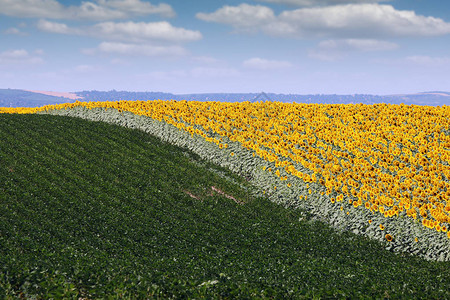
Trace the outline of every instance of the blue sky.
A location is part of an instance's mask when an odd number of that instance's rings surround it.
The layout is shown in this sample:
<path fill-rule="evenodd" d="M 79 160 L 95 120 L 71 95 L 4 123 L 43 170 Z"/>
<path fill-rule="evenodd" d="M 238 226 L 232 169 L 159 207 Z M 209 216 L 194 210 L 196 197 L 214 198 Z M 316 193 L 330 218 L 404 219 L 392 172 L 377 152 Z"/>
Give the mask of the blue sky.
<path fill-rule="evenodd" d="M 104 90 L 157 91 L 178 93 L 233 92 L 261 92 L 315 94 L 397 94 L 437 90 L 450 92 L 450 1 L 434 0 L 272 0 L 223 1 L 205 0 L 188 1 L 105 0 L 0 0 L 0 88 L 59 91 Z"/>

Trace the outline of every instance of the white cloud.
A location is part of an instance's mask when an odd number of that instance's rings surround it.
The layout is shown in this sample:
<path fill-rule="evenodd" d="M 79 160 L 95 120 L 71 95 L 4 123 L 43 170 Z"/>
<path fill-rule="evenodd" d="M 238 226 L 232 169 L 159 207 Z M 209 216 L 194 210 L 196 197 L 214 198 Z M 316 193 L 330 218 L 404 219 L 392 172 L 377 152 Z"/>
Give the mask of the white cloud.
<path fill-rule="evenodd" d="M 16 65 L 39 64 L 43 63 L 43 59 L 41 57 L 37 56 L 33 56 L 29 54 L 27 50 L 21 49 L 18 49 L 14 50 L 9 50 L 2 52 L 0 52 L 0 65 L 3 64 Z"/>
<path fill-rule="evenodd" d="M 350 4 L 352 3 L 355 4 L 370 3 L 387 2 L 392 0 L 258 0 L 261 2 L 273 3 L 278 4 L 284 4 L 296 6 L 320 6 L 333 5 Z"/>
<path fill-rule="evenodd" d="M 42 18 L 54 16 L 58 18 L 64 14 L 64 6 L 55 0 L 0 0 L 0 14 L 16 17 L 33 17 Z"/>
<path fill-rule="evenodd" d="M 134 16 L 143 16 L 151 14 L 159 14 L 165 17 L 173 17 L 175 13 L 170 5 L 162 3 L 156 6 L 148 2 L 140 0 L 106 0 L 84 1 L 78 6 L 66 6 L 55 0 L 0 0 L 0 14 L 16 17 L 21 17 L 57 19 L 74 19 L 105 20 L 122 19 Z"/>
<path fill-rule="evenodd" d="M 85 49 L 81 51 L 85 54 L 91 55 L 99 53 L 117 54 L 121 55 L 134 56 L 179 56 L 184 55 L 188 52 L 182 47 L 178 46 L 156 46 L 152 45 L 132 44 L 124 43 L 106 42 L 102 42 L 97 48 L 93 49 Z"/>
<path fill-rule="evenodd" d="M 397 49 L 398 45 L 394 43 L 386 41 L 371 39 L 346 39 L 344 40 L 330 40 L 332 41 L 330 46 L 340 48 L 344 50 L 371 51 L 385 51 Z M 326 42 L 323 46 L 327 47 Z"/>
<path fill-rule="evenodd" d="M 367 38 L 369 36 L 374 37 L 397 36 L 430 36 L 446 34 L 450 33 L 450 23 L 446 23 L 441 19 L 416 15 L 414 11 L 400 11 L 389 5 L 369 4 L 355 4 L 317 8 L 307 8 L 290 11 L 286 11 L 280 14 L 279 19 L 282 24 L 284 22 L 294 27 L 299 35 L 305 35 L 312 34 L 321 36 L 325 36 L 331 34 L 335 36 Z"/>
<path fill-rule="evenodd" d="M 22 49 L 18 49 L 20 50 L 15 50 L 5 51 L 1 53 L 0 52 L 0 57 L 4 59 L 20 59 L 28 57 L 29 55 L 27 51 Z"/>
<path fill-rule="evenodd" d="M 121 23 L 109 22 L 100 23 L 93 26 L 93 34 L 104 39 L 112 40 L 127 41 L 140 42 L 154 40 L 176 42 L 184 42 L 200 40 L 202 36 L 200 32 L 172 26 L 169 22 L 154 22 L 150 23 L 140 22 L 138 23 L 129 21 Z"/>
<path fill-rule="evenodd" d="M 434 36 L 450 34 L 450 24 L 438 18 L 417 15 L 414 11 L 396 10 L 392 5 L 370 4 L 353 4 L 305 8 L 284 11 L 276 17 L 271 9 L 260 5 L 255 6 L 243 4 L 235 7 L 225 6 L 210 14 L 198 13 L 197 18 L 207 21 L 232 25 L 236 30 L 251 31 L 260 31 L 268 35 L 297 38 L 312 37 L 325 37 L 330 36 L 342 38 L 357 38 L 361 39 L 395 37 L 412 36 Z"/>
<path fill-rule="evenodd" d="M 198 31 L 190 30 L 173 26 L 167 22 L 140 23 L 132 22 L 125 22 L 121 23 L 111 22 L 107 22 L 99 23 L 89 27 L 81 28 L 72 28 L 63 23 L 52 22 L 44 20 L 40 20 L 37 24 L 37 28 L 42 31 L 54 33 L 81 35 L 95 37 L 104 40 L 137 43 L 160 42 L 177 43 L 194 41 L 202 39 L 202 34 Z"/>
<path fill-rule="evenodd" d="M 63 12 L 69 16 L 66 18 L 75 19 L 101 20 L 122 19 L 128 17 L 127 13 L 123 11 L 111 9 L 107 7 L 96 4 L 92 2 L 84 2 L 78 7 L 70 7 Z M 52 18 L 50 15 L 48 18 Z"/>
<path fill-rule="evenodd" d="M 322 41 L 318 44 L 317 48 L 309 52 L 309 57 L 315 58 L 321 60 L 328 61 L 332 61 L 340 59 L 354 52 L 388 51 L 397 49 L 398 45 L 394 43 L 386 41 L 371 39 L 331 39 Z"/>
<path fill-rule="evenodd" d="M 186 55 L 187 51 L 182 47 L 177 43 L 199 40 L 203 37 L 200 32 L 172 26 L 169 22 L 158 22 L 148 23 L 142 22 L 138 23 L 134 22 L 121 22 L 123 23 L 107 22 L 99 23 L 89 27 L 81 28 L 72 28 L 63 23 L 40 20 L 37 25 L 40 30 L 53 33 L 81 35 L 95 37 L 104 41 L 96 48 L 92 49 L 82 49 L 81 52 L 87 55 L 94 55 L 100 53 L 106 53 L 123 55 L 158 56 L 175 56 Z"/>
<path fill-rule="evenodd" d="M 37 24 L 37 28 L 42 31 L 53 33 L 64 34 L 76 34 L 81 33 L 81 31 L 71 28 L 69 28 L 66 24 L 62 23 L 53 22 L 40 19 Z"/>
<path fill-rule="evenodd" d="M 139 15 L 156 14 L 160 14 L 166 17 L 174 17 L 175 13 L 170 5 L 163 3 L 158 4 L 160 5 L 155 6 L 148 2 L 144 2 L 139 0 L 98 0 L 99 4 L 103 6 L 108 7 L 133 14 Z"/>
<path fill-rule="evenodd" d="M 289 61 L 269 60 L 256 57 L 244 61 L 243 66 L 247 68 L 261 70 L 270 70 L 283 69 L 287 68 L 292 67 L 292 65 Z"/>
<path fill-rule="evenodd" d="M 245 30 L 251 29 L 256 30 L 260 26 L 265 24 L 269 22 L 273 22 L 275 18 L 274 12 L 269 8 L 264 6 L 256 5 L 257 6 L 249 5 L 244 3 L 238 6 L 225 6 L 212 13 L 197 13 L 196 16 L 199 19 L 204 21 L 221 23 L 230 25 L 236 28 L 236 29 Z"/>
<path fill-rule="evenodd" d="M 17 28 L 12 27 L 12 28 L 5 29 L 3 32 L 4 34 L 19 35 L 23 35 L 23 33 Z"/>
<path fill-rule="evenodd" d="M 99 23 L 87 28 L 72 28 L 63 23 L 52 22 L 44 20 L 40 20 L 37 25 L 40 30 L 53 33 L 82 35 L 96 37 L 105 40 L 140 43 L 143 42 L 155 41 L 176 43 L 194 41 L 201 39 L 202 35 L 199 31 L 195 31 L 173 26 L 167 22 L 152 22 L 148 23 L 142 22 L 107 22 Z"/>

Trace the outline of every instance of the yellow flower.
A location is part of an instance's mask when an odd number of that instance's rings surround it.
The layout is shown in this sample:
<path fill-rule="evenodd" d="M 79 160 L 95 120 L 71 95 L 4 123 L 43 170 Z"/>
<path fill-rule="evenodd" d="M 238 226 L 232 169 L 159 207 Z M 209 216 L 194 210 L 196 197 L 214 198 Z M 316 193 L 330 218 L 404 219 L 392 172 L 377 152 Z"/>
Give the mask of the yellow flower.
<path fill-rule="evenodd" d="M 441 231 L 441 227 L 438 223 L 435 227 L 436 231 L 440 232 Z"/>
<path fill-rule="evenodd" d="M 386 234 L 385 237 L 388 242 L 390 242 L 394 239 L 393 238 L 390 234 Z"/>
<path fill-rule="evenodd" d="M 428 227 L 428 220 L 426 219 L 422 219 L 422 224 L 424 227 Z"/>

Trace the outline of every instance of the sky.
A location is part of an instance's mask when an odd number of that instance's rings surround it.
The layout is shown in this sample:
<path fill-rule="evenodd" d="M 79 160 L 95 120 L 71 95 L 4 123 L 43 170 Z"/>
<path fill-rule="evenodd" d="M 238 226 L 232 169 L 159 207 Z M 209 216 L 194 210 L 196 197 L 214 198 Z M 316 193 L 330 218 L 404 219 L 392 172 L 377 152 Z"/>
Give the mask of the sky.
<path fill-rule="evenodd" d="M 238 93 L 257 92 L 295 94 L 398 94 L 428 91 L 450 91 L 450 1 L 446 0 L 232 0 L 225 1 L 207 0 L 168 0 L 160 2 L 155 0 L 0 0 L 0 88 L 73 92 L 85 90 L 114 90 L 168 92 L 177 94 L 196 93 Z"/>

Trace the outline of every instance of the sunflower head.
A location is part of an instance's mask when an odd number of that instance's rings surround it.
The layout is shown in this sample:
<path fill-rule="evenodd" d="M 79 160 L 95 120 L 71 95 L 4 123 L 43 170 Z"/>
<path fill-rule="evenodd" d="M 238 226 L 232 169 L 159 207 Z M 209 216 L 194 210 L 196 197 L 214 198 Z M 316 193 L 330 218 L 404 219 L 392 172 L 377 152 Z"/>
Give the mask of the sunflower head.
<path fill-rule="evenodd" d="M 388 242 L 390 242 L 394 239 L 393 238 L 390 234 L 386 234 L 385 237 Z"/>

